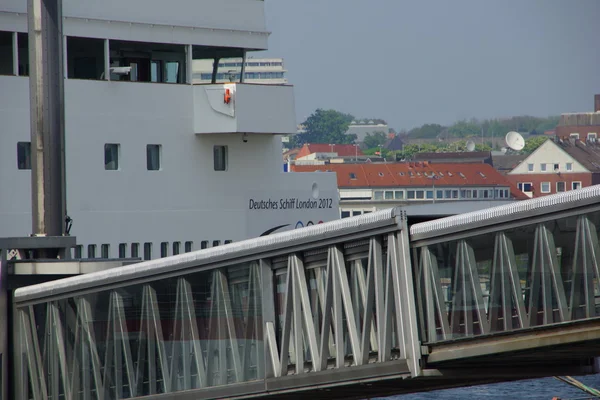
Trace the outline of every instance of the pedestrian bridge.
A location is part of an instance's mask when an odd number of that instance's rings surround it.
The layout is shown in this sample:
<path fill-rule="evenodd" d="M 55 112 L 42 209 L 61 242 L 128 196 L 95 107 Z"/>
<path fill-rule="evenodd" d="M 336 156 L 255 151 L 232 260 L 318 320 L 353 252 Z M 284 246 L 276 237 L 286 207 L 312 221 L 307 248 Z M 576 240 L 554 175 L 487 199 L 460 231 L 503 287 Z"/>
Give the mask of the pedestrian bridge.
<path fill-rule="evenodd" d="M 14 376 L 15 399 L 117 399 L 142 397 L 151 399 L 244 398 L 266 396 L 281 398 L 358 398 L 549 375 L 591 372 L 591 358 L 600 354 L 600 305 L 599 270 L 600 186 L 579 190 L 414 225 L 408 229 L 405 212 L 397 208 L 223 246 L 17 289 L 14 295 Z"/>

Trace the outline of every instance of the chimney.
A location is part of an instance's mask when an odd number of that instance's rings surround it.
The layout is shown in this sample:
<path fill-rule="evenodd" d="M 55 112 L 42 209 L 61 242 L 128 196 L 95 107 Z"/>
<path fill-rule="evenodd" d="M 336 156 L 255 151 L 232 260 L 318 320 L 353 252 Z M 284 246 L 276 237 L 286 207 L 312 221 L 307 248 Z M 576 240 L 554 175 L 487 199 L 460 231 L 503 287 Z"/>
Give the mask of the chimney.
<path fill-rule="evenodd" d="M 600 112 L 600 94 L 596 94 L 594 99 L 595 101 L 594 112 Z"/>

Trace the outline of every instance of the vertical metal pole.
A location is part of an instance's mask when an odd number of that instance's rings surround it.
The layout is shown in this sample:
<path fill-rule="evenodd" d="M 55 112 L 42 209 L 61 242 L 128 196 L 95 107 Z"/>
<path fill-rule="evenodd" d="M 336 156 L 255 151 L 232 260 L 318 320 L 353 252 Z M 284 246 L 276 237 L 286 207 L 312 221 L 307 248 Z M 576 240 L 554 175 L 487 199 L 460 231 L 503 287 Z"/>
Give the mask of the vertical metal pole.
<path fill-rule="evenodd" d="M 13 65 L 12 67 L 13 71 L 13 75 L 18 76 L 18 67 L 19 63 L 18 56 L 19 58 L 18 37 L 18 33 L 13 31 L 12 36 L 12 43 Z"/>
<path fill-rule="evenodd" d="M 110 44 L 109 39 L 104 39 L 104 80 L 110 81 L 111 80 L 110 71 Z"/>
<path fill-rule="evenodd" d="M 193 49 L 192 45 L 187 45 L 186 48 L 186 66 L 185 70 L 186 76 L 186 83 L 188 84 L 192 84 L 193 82 Z"/>
<path fill-rule="evenodd" d="M 65 229 L 66 203 L 64 175 L 64 90 L 62 15 L 62 0 L 28 0 L 28 19 L 30 74 L 31 135 L 32 151 L 32 224 L 33 234 L 37 236 L 62 236 Z M 57 252 L 50 251 L 40 256 L 55 257 Z"/>
<path fill-rule="evenodd" d="M 243 52 L 241 68 L 240 77 L 240 83 L 244 83 L 245 77 L 246 58 L 246 51 L 244 50 Z"/>

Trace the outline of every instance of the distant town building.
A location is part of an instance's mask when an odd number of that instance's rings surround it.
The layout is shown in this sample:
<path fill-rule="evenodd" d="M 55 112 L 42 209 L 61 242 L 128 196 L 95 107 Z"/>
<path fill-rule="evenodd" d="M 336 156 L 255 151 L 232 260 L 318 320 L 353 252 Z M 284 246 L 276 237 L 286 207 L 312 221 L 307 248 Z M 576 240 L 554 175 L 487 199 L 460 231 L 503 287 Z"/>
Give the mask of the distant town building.
<path fill-rule="evenodd" d="M 432 163 L 485 163 L 493 166 L 491 152 L 487 151 L 482 152 L 442 152 L 438 153 L 430 152 L 423 152 L 414 154 L 412 161 L 426 161 Z"/>
<path fill-rule="evenodd" d="M 528 155 L 520 154 L 496 154 L 492 153 L 492 161 L 494 168 L 502 174 L 507 175 L 511 171 L 525 159 Z"/>
<path fill-rule="evenodd" d="M 383 146 L 383 148 L 389 151 L 399 151 L 403 150 L 404 146 L 404 143 L 400 136 L 392 134 L 391 133 L 392 137 L 388 137 L 388 139 Z"/>
<path fill-rule="evenodd" d="M 380 121 L 376 122 L 372 120 L 367 121 L 352 121 L 348 128 L 346 134 L 350 135 L 354 134 L 357 136 L 356 143 L 362 143 L 367 135 L 368 134 L 373 134 L 377 132 L 382 132 L 387 136 L 389 132 L 389 128 L 387 124 Z"/>
<path fill-rule="evenodd" d="M 596 142 L 600 128 L 600 94 L 596 94 L 594 100 L 594 112 L 565 113 L 561 115 L 558 126 L 556 127 L 555 132 L 556 136 L 564 140 L 571 138 L 586 142 Z"/>
<path fill-rule="evenodd" d="M 587 141 L 578 140 L 573 137 L 565 140 L 557 137 L 553 140 L 547 140 L 505 176 L 529 197 L 538 197 L 600 184 L 600 143 Z"/>
<path fill-rule="evenodd" d="M 249 83 L 272 84 L 287 84 L 286 72 L 282 58 L 247 58 L 245 63 L 244 82 Z M 239 82 L 242 66 L 242 58 L 220 59 L 217 76 L 217 83 L 235 81 Z M 204 83 L 211 83 L 213 68 L 213 60 L 193 60 L 193 83 L 199 84 Z"/>
<path fill-rule="evenodd" d="M 518 190 L 503 176 L 488 164 L 449 164 L 433 164 L 426 162 L 407 162 L 403 163 L 376 163 L 309 165 L 293 165 L 290 169 L 294 172 L 336 172 L 340 198 L 341 218 L 363 214 L 399 205 L 432 205 L 440 210 L 446 208 L 447 215 L 479 209 L 504 204 L 511 201 L 527 199 L 525 195 Z"/>
<path fill-rule="evenodd" d="M 354 144 L 304 144 L 303 146 L 296 155 L 295 160 L 298 161 L 303 161 L 316 160 L 329 161 L 332 159 L 345 158 L 356 159 L 359 157 L 365 157 L 359 146 Z"/>

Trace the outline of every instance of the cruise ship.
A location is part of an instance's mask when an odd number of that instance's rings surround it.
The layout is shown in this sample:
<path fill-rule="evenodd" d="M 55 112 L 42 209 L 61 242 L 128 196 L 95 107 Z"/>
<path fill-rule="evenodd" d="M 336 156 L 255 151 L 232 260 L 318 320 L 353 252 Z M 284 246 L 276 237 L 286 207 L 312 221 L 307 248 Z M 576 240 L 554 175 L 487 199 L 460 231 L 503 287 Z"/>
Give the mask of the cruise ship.
<path fill-rule="evenodd" d="M 70 220 L 68 232 L 77 238 L 74 258 L 157 258 L 332 220 L 340 217 L 335 174 L 285 173 L 281 160 L 281 135 L 295 134 L 296 126 L 293 86 L 285 84 L 267 85 L 245 83 L 243 70 L 227 83 L 216 80 L 230 69 L 223 60 L 244 59 L 267 48 L 269 33 L 266 28 L 264 0 L 137 0 L 120 1 L 62 0 L 66 214 Z M 0 8 L 0 237 L 29 236 L 32 232 L 31 167 L 29 53 L 27 0 L 2 0 Z M 214 64 L 211 83 L 194 84 L 192 65 L 199 60 L 208 60 Z"/>

